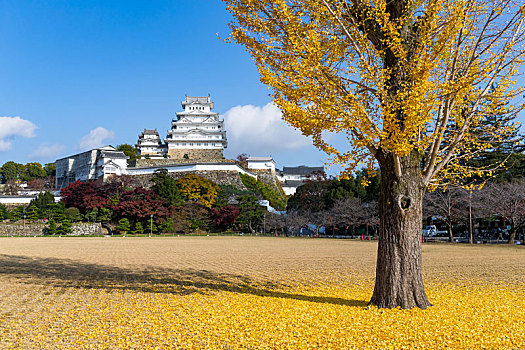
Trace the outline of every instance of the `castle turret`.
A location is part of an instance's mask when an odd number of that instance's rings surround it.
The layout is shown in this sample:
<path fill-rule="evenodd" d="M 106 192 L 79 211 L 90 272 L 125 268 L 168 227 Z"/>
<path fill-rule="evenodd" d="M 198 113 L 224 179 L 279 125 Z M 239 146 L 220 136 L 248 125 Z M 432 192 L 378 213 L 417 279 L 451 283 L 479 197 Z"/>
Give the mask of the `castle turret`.
<path fill-rule="evenodd" d="M 144 131 L 140 134 L 137 142 L 136 147 L 139 151 L 142 157 L 147 156 L 153 158 L 159 158 L 164 157 L 167 153 L 167 146 L 162 142 L 156 129 L 144 129 Z"/>

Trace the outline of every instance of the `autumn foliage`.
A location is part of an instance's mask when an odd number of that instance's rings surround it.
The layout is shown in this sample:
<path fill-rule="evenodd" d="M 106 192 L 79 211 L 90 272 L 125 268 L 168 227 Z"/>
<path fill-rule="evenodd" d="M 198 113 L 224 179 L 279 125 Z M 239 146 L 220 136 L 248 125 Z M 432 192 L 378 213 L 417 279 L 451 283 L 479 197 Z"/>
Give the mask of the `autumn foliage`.
<path fill-rule="evenodd" d="M 476 0 L 416 0 L 362 0 L 224 0 L 233 16 L 230 39 L 246 47 L 258 68 L 262 82 L 271 87 L 273 100 L 282 111 L 285 120 L 313 140 L 314 145 L 332 157 L 333 161 L 346 167 L 343 177 L 361 163 L 372 169 L 379 164 L 381 179 L 381 194 L 378 206 L 380 222 L 376 284 L 371 303 L 381 307 L 426 308 L 431 305 L 424 291 L 420 242 L 423 198 L 426 188 L 449 183 L 465 185 L 465 178 L 490 175 L 496 165 L 476 167 L 469 161 L 506 140 L 519 126 L 512 120 L 524 107 L 521 97 L 525 89 L 515 83 L 521 72 L 525 50 L 525 8 L 522 3 L 511 0 L 492 1 Z M 348 142 L 342 146 L 332 144 L 326 133 L 344 134 Z"/>
<path fill-rule="evenodd" d="M 211 207 L 215 202 L 217 196 L 220 189 L 219 189 L 218 185 L 211 181 L 197 175 L 190 174 L 180 178 L 177 182 L 177 184 L 180 188 L 180 193 L 188 200 L 195 201 L 207 207 Z"/>

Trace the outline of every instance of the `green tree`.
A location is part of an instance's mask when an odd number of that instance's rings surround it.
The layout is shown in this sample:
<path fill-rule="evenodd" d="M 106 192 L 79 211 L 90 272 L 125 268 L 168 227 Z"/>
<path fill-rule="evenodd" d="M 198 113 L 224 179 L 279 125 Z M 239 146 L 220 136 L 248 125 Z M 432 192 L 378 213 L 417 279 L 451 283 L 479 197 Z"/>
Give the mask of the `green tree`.
<path fill-rule="evenodd" d="M 67 219 L 72 222 L 77 222 L 82 220 L 82 216 L 78 208 L 72 207 L 65 209 L 64 214 Z"/>
<path fill-rule="evenodd" d="M 72 232 L 72 226 L 71 222 L 67 219 L 64 219 L 61 224 L 59 230 L 58 228 L 58 233 L 60 234 L 64 234 L 64 235 L 68 234 Z"/>
<path fill-rule="evenodd" d="M 215 207 L 220 208 L 232 204 L 236 202 L 236 198 L 241 195 L 253 193 L 248 190 L 241 190 L 236 187 L 232 185 L 219 185 L 220 189 L 217 196 L 216 200 L 214 204 Z"/>
<path fill-rule="evenodd" d="M 56 164 L 54 161 L 53 163 L 49 163 L 45 164 L 44 169 L 46 172 L 47 176 L 55 177 L 56 175 Z"/>
<path fill-rule="evenodd" d="M 494 113 L 484 115 L 481 124 L 485 127 L 489 124 L 492 129 L 499 130 L 510 130 L 508 133 L 496 136 L 483 134 L 483 128 L 474 131 L 479 134 L 479 138 L 487 147 L 479 150 L 472 154 L 465 162 L 467 166 L 489 172 L 493 173 L 496 181 L 500 182 L 513 180 L 513 178 L 522 177 L 525 169 L 525 164 L 522 162 L 524 158 L 525 144 L 523 144 L 524 137 L 520 132 L 514 117 L 507 114 L 508 106 L 503 106 L 499 105 L 494 107 Z M 483 183 L 487 177 L 478 175 L 471 179 L 467 179 L 471 182 Z M 491 94 L 494 90 L 495 89 L 491 89 Z M 491 103 L 490 100 L 486 103 Z"/>
<path fill-rule="evenodd" d="M 32 162 L 34 163 L 27 163 L 25 166 L 25 171 L 24 175 L 22 179 L 24 181 L 30 181 L 39 178 L 43 178 L 47 176 L 47 172 L 43 169 L 41 164 L 36 162 Z"/>
<path fill-rule="evenodd" d="M 246 195 L 242 195 L 238 197 L 239 205 L 239 214 L 236 219 L 235 222 L 241 230 L 246 230 L 255 233 L 257 226 L 261 225 L 265 212 L 258 203 L 256 197 L 251 194 Z"/>
<path fill-rule="evenodd" d="M 39 193 L 37 197 L 31 200 L 30 205 L 35 205 L 38 210 L 38 218 L 51 218 L 51 210 L 55 202 L 54 196 L 48 191 L 41 193 Z"/>
<path fill-rule="evenodd" d="M 174 231 L 174 222 L 172 218 L 170 217 L 168 217 L 158 226 L 161 233 L 173 233 Z"/>
<path fill-rule="evenodd" d="M 35 221 L 36 220 L 40 217 L 38 209 L 35 204 L 31 204 L 27 207 L 26 212 L 26 218 L 31 221 Z"/>
<path fill-rule="evenodd" d="M 135 223 L 133 232 L 131 233 L 136 234 L 143 234 L 144 232 L 144 228 L 141 222 L 136 222 L 138 223 Z"/>
<path fill-rule="evenodd" d="M 97 221 L 104 223 L 111 221 L 111 218 L 113 213 L 111 209 L 102 207 L 102 208 L 99 209 L 98 214 Z"/>
<path fill-rule="evenodd" d="M 6 219 L 7 219 L 7 208 L 4 204 L 0 204 L 0 222 Z"/>
<path fill-rule="evenodd" d="M 86 213 L 85 217 L 88 221 L 89 222 L 93 222 L 97 221 L 98 213 L 98 208 L 94 208 Z"/>
<path fill-rule="evenodd" d="M 175 179 L 169 175 L 166 169 L 158 169 L 155 173 L 151 180 L 153 184 L 151 189 L 155 192 L 171 206 L 178 205 L 184 202 L 182 195 Z"/>
<path fill-rule="evenodd" d="M 47 232 L 49 235 L 53 235 L 57 234 L 58 230 L 57 229 L 57 225 L 54 219 L 50 219 L 49 222 Z"/>
<path fill-rule="evenodd" d="M 128 162 L 129 163 L 130 163 L 135 160 L 140 158 L 140 154 L 138 149 L 137 149 L 133 146 L 129 144 L 121 144 L 116 147 L 117 151 L 122 151 L 125 155 L 129 157 Z"/>
<path fill-rule="evenodd" d="M 10 180 L 18 181 L 22 181 L 25 176 L 26 170 L 24 165 L 22 164 L 16 163 L 12 161 L 9 161 L 2 165 L 0 169 L 0 174 L 3 178 L 4 182 L 6 182 Z"/>
<path fill-rule="evenodd" d="M 65 218 L 65 206 L 63 202 L 57 202 L 59 203 L 55 203 L 49 204 L 48 208 L 44 214 L 47 217 L 45 218 L 54 219 L 57 223 L 61 223 Z"/>
<path fill-rule="evenodd" d="M 24 206 L 17 206 L 9 212 L 9 216 L 12 221 L 16 221 L 15 222 L 20 220 L 23 219 L 25 210 Z"/>
<path fill-rule="evenodd" d="M 129 232 L 130 230 L 130 224 L 128 219 L 126 218 L 122 218 L 119 222 L 116 228 L 120 233 L 125 234 Z"/>
<path fill-rule="evenodd" d="M 284 210 L 286 206 L 286 201 L 284 197 L 278 192 L 272 189 L 271 189 L 269 185 L 263 182 L 248 175 L 243 174 L 239 173 L 241 180 L 248 190 L 254 192 L 259 198 L 264 199 L 269 201 L 271 206 L 279 210 Z"/>

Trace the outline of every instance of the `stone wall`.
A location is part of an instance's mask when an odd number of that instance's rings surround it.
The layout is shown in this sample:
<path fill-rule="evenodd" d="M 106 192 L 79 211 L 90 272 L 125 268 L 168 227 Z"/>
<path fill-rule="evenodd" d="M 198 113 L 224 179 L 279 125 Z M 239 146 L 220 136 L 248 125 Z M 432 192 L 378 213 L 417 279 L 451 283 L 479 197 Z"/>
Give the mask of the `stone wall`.
<path fill-rule="evenodd" d="M 223 160 L 224 158 L 222 149 L 168 149 L 168 155 L 171 160 L 182 161 L 203 162 L 211 162 Z M 187 160 L 185 156 L 185 155 L 187 155 Z"/>
<path fill-rule="evenodd" d="M 210 154 L 207 156 L 203 156 L 202 154 L 198 157 L 193 157 L 189 156 L 189 159 L 184 159 L 183 156 L 185 153 L 181 155 L 177 155 L 173 158 L 149 159 L 138 159 L 130 163 L 130 167 L 150 167 L 163 166 L 183 164 L 190 164 L 198 162 L 211 162 L 218 163 L 229 162 L 233 162 L 233 160 L 223 158 L 222 151 L 218 150 L 207 150 L 210 151 L 216 151 L 220 152 L 220 157 L 218 157 L 218 154 Z M 192 155 L 195 156 L 195 154 Z"/>
<path fill-rule="evenodd" d="M 210 180 L 220 185 L 231 185 L 237 188 L 242 190 L 246 190 L 246 188 L 242 182 L 240 178 L 239 173 L 235 171 L 193 171 L 189 172 L 175 172 L 169 173 L 170 176 L 176 179 L 182 178 L 186 175 L 191 174 L 195 174 Z M 153 175 L 134 175 L 133 177 L 134 185 L 139 186 L 146 188 L 151 188 L 151 179 Z"/>
<path fill-rule="evenodd" d="M 12 223 L 2 222 L 0 225 L 0 236 L 40 236 L 44 235 L 44 232 L 48 225 L 41 223 L 26 223 L 24 226 L 23 222 L 18 222 Z M 100 223 L 74 223 L 72 226 L 72 233 L 68 236 L 78 236 L 85 235 L 102 234 L 103 232 L 102 228 Z"/>

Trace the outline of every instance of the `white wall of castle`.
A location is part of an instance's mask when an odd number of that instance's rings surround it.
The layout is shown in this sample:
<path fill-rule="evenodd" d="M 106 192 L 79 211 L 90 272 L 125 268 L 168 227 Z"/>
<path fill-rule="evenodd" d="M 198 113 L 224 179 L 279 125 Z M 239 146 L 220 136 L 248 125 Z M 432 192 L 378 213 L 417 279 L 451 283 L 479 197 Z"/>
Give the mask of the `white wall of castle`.
<path fill-rule="evenodd" d="M 258 177 L 254 174 L 247 171 L 236 164 L 232 163 L 203 164 L 195 163 L 193 164 L 188 164 L 166 165 L 156 167 L 140 168 L 128 168 L 127 171 L 128 175 L 149 175 L 154 174 L 156 170 L 161 169 L 165 169 L 169 172 L 183 172 L 206 171 L 229 171 L 238 172 L 256 178 Z"/>

